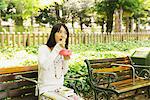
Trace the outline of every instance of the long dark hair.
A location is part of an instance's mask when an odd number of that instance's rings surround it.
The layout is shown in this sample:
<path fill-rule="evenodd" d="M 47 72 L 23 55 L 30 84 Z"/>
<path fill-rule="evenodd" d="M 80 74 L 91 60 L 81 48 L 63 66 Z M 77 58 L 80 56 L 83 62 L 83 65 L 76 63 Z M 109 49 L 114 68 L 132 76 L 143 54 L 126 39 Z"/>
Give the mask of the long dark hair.
<path fill-rule="evenodd" d="M 68 49 L 69 35 L 69 31 L 65 24 L 60 23 L 55 25 L 54 25 L 51 31 L 51 33 L 48 40 L 46 44 L 49 48 L 54 47 L 56 44 L 55 37 L 55 33 L 60 31 L 61 26 L 63 26 L 65 29 L 67 33 L 66 43 L 65 44 L 65 48 Z"/>

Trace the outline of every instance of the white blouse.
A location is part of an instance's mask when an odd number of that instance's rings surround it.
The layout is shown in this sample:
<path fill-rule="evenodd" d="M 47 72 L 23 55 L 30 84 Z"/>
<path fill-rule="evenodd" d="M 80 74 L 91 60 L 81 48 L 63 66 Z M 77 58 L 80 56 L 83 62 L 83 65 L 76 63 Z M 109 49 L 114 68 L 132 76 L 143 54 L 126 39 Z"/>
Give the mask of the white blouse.
<path fill-rule="evenodd" d="M 64 57 L 60 55 L 59 56 L 59 52 L 63 49 L 59 44 L 56 44 L 52 51 L 50 51 L 48 46 L 46 45 L 42 45 L 39 47 L 38 56 L 38 82 L 39 94 L 41 94 L 48 91 L 56 91 L 54 90 L 58 89 L 63 86 L 64 80 L 64 75 L 67 73 L 68 69 L 68 61 L 63 59 L 65 58 Z"/>

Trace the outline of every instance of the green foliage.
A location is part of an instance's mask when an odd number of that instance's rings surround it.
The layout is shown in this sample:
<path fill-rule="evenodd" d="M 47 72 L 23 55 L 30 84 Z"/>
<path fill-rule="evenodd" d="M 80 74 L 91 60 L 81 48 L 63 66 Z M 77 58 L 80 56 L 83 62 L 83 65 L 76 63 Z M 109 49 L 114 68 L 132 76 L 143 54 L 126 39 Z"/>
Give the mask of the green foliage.
<path fill-rule="evenodd" d="M 31 60 L 32 59 L 28 60 L 24 60 L 26 61 L 20 63 L 22 66 L 24 66 L 22 65 L 28 66 L 32 65 L 37 64 L 37 61 Z"/>
<path fill-rule="evenodd" d="M 38 52 L 38 46 L 29 46 L 25 48 L 26 52 L 30 54 L 36 54 L 37 56 Z"/>
<path fill-rule="evenodd" d="M 37 22 L 40 23 L 46 24 L 49 23 L 50 25 L 54 25 L 57 21 L 57 19 L 54 11 L 54 7 L 52 6 L 48 7 L 50 8 L 47 7 L 43 9 L 41 9 L 39 10 L 40 14 L 39 15 L 35 17 Z"/>
<path fill-rule="evenodd" d="M 87 45 L 81 44 L 75 45 L 71 45 L 69 49 L 71 49 L 73 52 L 72 58 L 69 62 L 69 65 L 70 69 L 67 74 L 66 73 L 65 79 L 72 77 L 77 77 L 81 75 L 87 75 L 87 69 L 84 62 L 85 59 L 93 59 L 106 58 L 119 57 L 123 56 L 130 55 L 130 50 L 135 49 L 141 47 L 150 47 L 150 40 L 146 40 L 144 41 L 129 41 L 117 42 L 107 43 L 91 44 L 85 44 Z M 0 56 L 2 57 L 6 57 L 8 59 L 5 59 L 5 60 L 13 58 L 15 55 L 15 59 L 19 59 L 17 61 L 21 59 L 24 59 L 22 63 L 21 61 L 20 64 L 23 65 L 28 65 L 37 64 L 37 59 L 35 59 L 31 58 L 31 56 L 36 55 L 37 57 L 38 50 L 38 46 L 30 46 L 26 48 L 23 47 L 19 48 L 11 48 L 3 47 L 5 48 L 0 48 Z M 82 91 L 80 91 L 84 96 L 89 95 L 91 92 L 90 87 L 87 82 L 87 80 L 86 82 L 87 76 L 84 76 L 79 78 L 79 80 L 83 82 L 84 86 L 85 86 Z M 71 86 L 76 83 L 75 82 L 74 80 L 65 80 L 65 85 L 69 87 L 73 87 Z M 23 58 L 27 58 L 29 59 L 25 59 Z M 26 57 L 29 56 L 30 56 L 30 57 Z M 1 58 L 0 59 L 1 61 Z"/>
<path fill-rule="evenodd" d="M 0 9 L 1 11 L 5 9 L 7 6 L 7 4 L 5 0 L 0 0 Z"/>
<path fill-rule="evenodd" d="M 26 19 L 30 17 L 31 17 L 32 13 L 34 15 L 36 15 L 39 7 L 38 6 L 38 1 L 36 0 L 13 0 L 10 2 L 9 3 L 14 5 L 14 9 L 16 9 L 16 13 L 15 11 L 14 16 L 20 16 L 24 19 Z"/>

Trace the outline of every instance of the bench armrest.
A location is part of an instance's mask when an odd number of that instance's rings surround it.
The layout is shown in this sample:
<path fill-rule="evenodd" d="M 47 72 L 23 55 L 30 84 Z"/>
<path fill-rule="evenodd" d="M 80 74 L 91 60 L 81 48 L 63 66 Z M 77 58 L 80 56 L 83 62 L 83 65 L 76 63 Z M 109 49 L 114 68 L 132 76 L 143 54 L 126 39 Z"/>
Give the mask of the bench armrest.
<path fill-rule="evenodd" d="M 88 76 L 87 75 L 83 75 L 74 77 L 65 78 L 66 81 L 75 81 L 71 83 L 72 82 L 68 82 L 71 84 L 69 84 L 72 88 L 73 86 L 73 88 L 78 95 L 80 95 L 80 91 L 81 93 L 82 89 L 83 91 L 85 86 L 82 78 L 84 76 Z"/>
<path fill-rule="evenodd" d="M 136 68 L 150 68 L 150 66 L 138 65 L 132 65 Z"/>
<path fill-rule="evenodd" d="M 133 72 L 133 85 L 135 85 L 135 79 L 136 73 L 135 75 L 135 70 L 134 66 L 127 64 L 118 64 L 114 63 L 110 65 L 119 66 L 123 66 L 132 68 Z"/>
<path fill-rule="evenodd" d="M 23 79 L 28 81 L 33 82 L 37 84 L 38 82 L 37 81 L 30 78 L 24 77 L 21 75 L 17 75 L 16 74 L 15 79 Z"/>
<path fill-rule="evenodd" d="M 38 94 L 39 90 L 38 92 L 38 82 L 37 81 L 30 78 L 24 77 L 21 75 L 17 75 L 16 74 L 15 79 L 23 79 L 28 81 L 33 82 L 36 84 L 35 91 L 35 96 L 38 96 L 39 92 Z"/>

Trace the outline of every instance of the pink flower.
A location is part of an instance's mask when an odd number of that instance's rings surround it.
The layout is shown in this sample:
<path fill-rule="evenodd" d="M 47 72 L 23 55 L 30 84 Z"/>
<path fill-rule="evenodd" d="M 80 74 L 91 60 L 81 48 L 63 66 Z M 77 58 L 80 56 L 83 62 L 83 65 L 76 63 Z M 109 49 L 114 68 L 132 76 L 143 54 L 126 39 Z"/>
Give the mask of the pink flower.
<path fill-rule="evenodd" d="M 72 52 L 71 50 L 64 49 L 60 51 L 59 54 L 65 56 L 69 56 L 73 53 Z"/>

